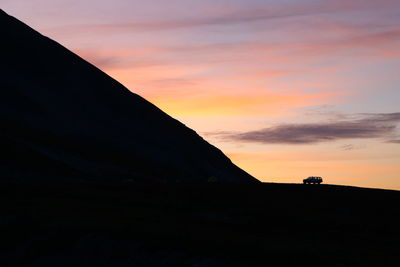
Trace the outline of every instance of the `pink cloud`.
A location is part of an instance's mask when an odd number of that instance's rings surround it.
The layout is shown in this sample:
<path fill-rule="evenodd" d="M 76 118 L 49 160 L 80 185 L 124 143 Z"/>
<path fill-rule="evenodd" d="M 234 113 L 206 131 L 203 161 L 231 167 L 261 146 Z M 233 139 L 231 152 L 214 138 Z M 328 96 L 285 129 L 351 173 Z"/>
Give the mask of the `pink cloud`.
<path fill-rule="evenodd" d="M 159 31 L 208 26 L 228 25 L 232 25 L 296 17 L 313 16 L 324 14 L 330 14 L 340 12 L 344 12 L 366 10 L 374 10 L 400 7 L 399 1 L 395 0 L 347 0 L 325 1 L 319 1 L 307 2 L 288 5 L 271 5 L 267 7 L 261 7 L 254 9 L 245 9 L 227 8 L 202 16 L 161 20 L 157 18 L 150 21 L 136 21 L 120 23 L 85 24 L 70 26 L 60 27 L 55 30 L 59 31 L 98 31 L 102 32 L 117 31 Z"/>

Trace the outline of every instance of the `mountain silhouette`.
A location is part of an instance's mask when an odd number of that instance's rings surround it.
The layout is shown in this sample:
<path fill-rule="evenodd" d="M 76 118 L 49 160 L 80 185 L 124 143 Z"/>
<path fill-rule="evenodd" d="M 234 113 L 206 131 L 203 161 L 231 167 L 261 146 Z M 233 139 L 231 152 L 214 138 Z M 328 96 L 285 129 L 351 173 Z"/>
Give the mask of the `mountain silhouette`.
<path fill-rule="evenodd" d="M 97 68 L 54 41 L 44 36 L 3 11 L 0 11 L 1 60 L 0 99 L 0 161 L 0 168 L 2 179 L 36 181 L 67 181 L 86 180 L 119 182 L 124 180 L 153 181 L 208 181 L 237 182 L 258 182 L 256 179 L 232 163 L 220 150 L 206 142 L 195 132 L 171 117 L 143 98 L 131 92 L 121 84 Z"/>

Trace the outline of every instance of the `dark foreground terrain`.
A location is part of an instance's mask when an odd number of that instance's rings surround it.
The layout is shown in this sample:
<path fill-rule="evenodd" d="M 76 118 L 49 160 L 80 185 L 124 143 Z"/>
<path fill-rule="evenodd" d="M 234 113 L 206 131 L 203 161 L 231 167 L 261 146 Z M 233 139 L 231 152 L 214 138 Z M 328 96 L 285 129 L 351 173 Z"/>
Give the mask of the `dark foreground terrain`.
<path fill-rule="evenodd" d="M 1 214 L 0 218 L 1 236 L 0 266 L 75 266 L 266 266 L 400 266 L 400 192 L 326 185 L 256 184 L 251 185 L 225 184 L 137 184 L 115 185 L 85 184 L 53 185 L 33 185 L 4 183 L 0 185 L 1 195 Z"/>

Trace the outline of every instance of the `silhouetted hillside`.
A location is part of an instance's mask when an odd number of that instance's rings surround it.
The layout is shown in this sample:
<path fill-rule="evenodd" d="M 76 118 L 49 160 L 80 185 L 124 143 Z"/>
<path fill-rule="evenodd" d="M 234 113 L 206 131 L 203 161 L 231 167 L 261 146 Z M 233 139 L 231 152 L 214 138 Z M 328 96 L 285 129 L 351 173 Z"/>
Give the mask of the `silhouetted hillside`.
<path fill-rule="evenodd" d="M 150 180 L 154 179 L 168 181 L 205 181 L 211 177 L 221 181 L 244 182 L 253 182 L 258 181 L 233 164 L 222 152 L 205 141 L 193 131 L 169 116 L 104 73 L 57 43 L 40 34 L 4 12 L 0 11 L 1 60 L 0 99 L 0 169 L 2 179 L 21 180 L 50 180 L 55 181 L 76 179 L 81 180 Z"/>
<path fill-rule="evenodd" d="M 209 144 L 191 130 L 139 96 L 133 93 L 89 63 L 0 10 L 1 62 L 0 101 L 0 266 L 36 267 L 147 266 L 155 267 L 162 266 L 180 267 L 193 266 L 233 267 L 238 266 L 398 266 L 400 231 L 400 192 L 380 190 L 324 185 L 317 186 L 272 184 L 262 184 L 232 163 L 221 151 Z M 240 183 L 203 183 L 210 179 L 222 182 L 244 182 Z"/>
<path fill-rule="evenodd" d="M 346 266 L 350 267 L 379 266 L 398 266 L 400 231 L 400 192 L 325 185 L 317 186 L 274 184 L 241 185 L 237 184 L 134 184 L 124 185 L 76 184 L 52 186 L 2 183 L 0 187 L 1 219 L 0 223 L 1 235 L 0 266 L 38 266 L 42 267 L 97 266 L 169 266 L 173 267 L 200 266 L 325 266 Z"/>

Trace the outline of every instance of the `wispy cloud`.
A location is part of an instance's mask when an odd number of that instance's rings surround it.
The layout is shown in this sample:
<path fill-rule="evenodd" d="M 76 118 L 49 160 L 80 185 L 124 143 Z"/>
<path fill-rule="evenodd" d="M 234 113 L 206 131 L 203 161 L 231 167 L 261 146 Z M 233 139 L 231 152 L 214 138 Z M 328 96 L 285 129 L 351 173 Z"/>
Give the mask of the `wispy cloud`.
<path fill-rule="evenodd" d="M 116 48 L 102 51 L 103 48 L 94 48 L 90 50 L 74 49 L 75 52 L 102 69 L 114 69 L 177 64 L 185 65 L 190 64 L 219 64 L 239 62 L 251 62 L 252 80 L 256 74 L 260 77 L 267 77 L 281 75 L 290 75 L 299 71 L 289 68 L 296 63 L 306 63 L 318 58 L 331 57 L 335 54 L 347 53 L 376 56 L 383 57 L 392 57 L 399 56 L 398 47 L 400 43 L 400 26 L 393 28 L 381 28 L 377 30 L 361 29 L 344 34 L 333 34 L 329 39 L 317 38 L 311 41 L 300 37 L 290 42 L 273 42 L 266 40 L 259 40 L 255 41 L 249 40 L 199 44 L 176 44 L 170 45 L 162 44 L 147 46 L 133 45 L 129 48 L 125 48 L 121 53 L 114 52 L 122 49 Z M 264 62 L 275 61 L 289 66 L 264 71 L 256 69 L 262 66 L 268 67 Z M 234 65 L 230 64 L 229 68 L 241 69 L 241 64 Z M 352 25 L 347 25 L 350 29 Z"/>
<path fill-rule="evenodd" d="M 393 140 L 388 140 L 387 143 L 400 144 L 400 139 L 396 140 L 397 139 Z"/>
<path fill-rule="evenodd" d="M 353 150 L 360 149 L 364 149 L 367 147 L 364 145 L 358 145 L 350 144 L 346 144 L 339 147 L 342 150 L 348 151 Z"/>
<path fill-rule="evenodd" d="M 137 21 L 121 23 L 90 24 L 84 25 L 78 25 L 74 26 L 83 31 L 94 30 L 121 30 L 148 31 L 153 30 L 157 31 L 208 26 L 216 26 L 233 25 L 280 19 L 313 15 L 330 14 L 340 12 L 367 10 L 373 10 L 387 8 L 399 7 L 400 3 L 396 0 L 383 0 L 379 1 L 373 0 L 350 0 L 322 1 L 315 1 L 300 2 L 289 5 L 287 4 L 262 5 L 252 9 L 234 8 L 236 7 L 227 8 L 222 12 L 215 12 L 199 17 L 187 17 L 181 16 L 175 19 L 156 19 L 152 21 Z"/>
<path fill-rule="evenodd" d="M 396 129 L 396 125 L 400 122 L 400 113 L 390 113 L 386 114 L 359 114 L 361 118 L 326 122 L 320 123 L 296 124 L 283 124 L 259 130 L 239 133 L 231 133 L 223 132 L 209 133 L 209 135 L 228 141 L 253 142 L 267 144 L 308 144 L 346 139 L 388 138 L 394 135 Z M 398 140 L 393 140 L 389 142 L 397 143 Z M 345 147 L 345 149 L 350 147 Z"/>
<path fill-rule="evenodd" d="M 340 147 L 342 150 L 353 150 L 355 148 L 354 145 L 350 144 L 347 144 Z"/>

